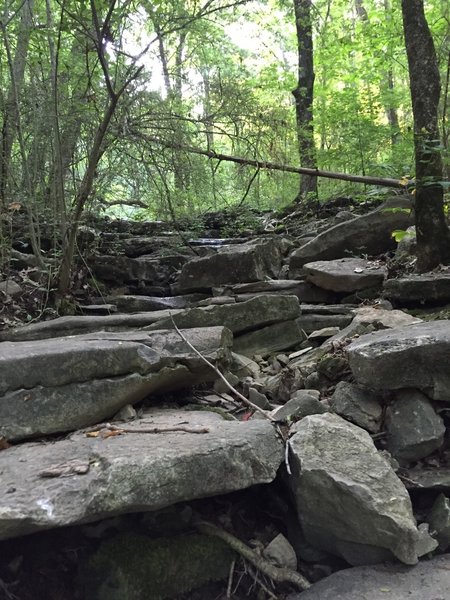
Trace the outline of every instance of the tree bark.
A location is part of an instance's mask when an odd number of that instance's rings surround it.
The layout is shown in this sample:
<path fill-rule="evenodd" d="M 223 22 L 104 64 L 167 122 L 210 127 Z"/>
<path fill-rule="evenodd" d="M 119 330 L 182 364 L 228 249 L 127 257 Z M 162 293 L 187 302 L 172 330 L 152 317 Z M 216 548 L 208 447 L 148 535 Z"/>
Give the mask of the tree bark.
<path fill-rule="evenodd" d="M 417 269 L 422 272 L 431 270 L 440 264 L 450 264 L 450 232 L 446 223 L 443 202 L 443 167 L 440 146 L 438 123 L 438 110 L 440 95 L 440 76 L 434 44 L 425 16 L 423 0 L 402 0 L 403 23 L 410 78 L 410 87 L 414 119 L 414 142 L 415 148 L 416 182 L 415 214 L 417 241 Z"/>
<path fill-rule="evenodd" d="M 293 91 L 295 103 L 300 164 L 305 167 L 315 169 L 317 165 L 314 139 L 313 116 L 313 90 L 315 77 L 313 59 L 313 45 L 311 15 L 311 0 L 294 0 L 294 9 L 296 25 L 298 56 L 298 85 Z M 317 178 L 309 175 L 302 175 L 300 183 L 300 189 L 296 201 L 300 201 L 310 194 L 317 196 Z"/>
<path fill-rule="evenodd" d="M 7 96 L 5 105 L 1 135 L 0 178 L 0 200 L 4 207 L 7 205 L 8 183 L 10 176 L 9 169 L 13 144 L 17 134 L 17 122 L 19 117 L 18 110 L 19 106 L 18 101 L 23 85 L 27 58 L 31 35 L 33 28 L 34 0 L 25 0 L 20 10 L 21 16 L 15 53 L 11 70 L 11 81 Z M 5 38 L 7 34 L 6 27 L 3 26 Z"/>

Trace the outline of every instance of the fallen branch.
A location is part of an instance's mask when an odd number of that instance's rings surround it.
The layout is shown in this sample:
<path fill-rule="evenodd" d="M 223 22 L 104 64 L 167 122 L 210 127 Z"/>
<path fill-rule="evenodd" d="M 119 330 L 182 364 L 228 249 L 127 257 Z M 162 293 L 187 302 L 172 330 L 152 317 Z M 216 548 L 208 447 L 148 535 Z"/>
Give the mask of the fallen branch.
<path fill-rule="evenodd" d="M 286 172 L 325 178 L 347 181 L 369 185 L 378 185 L 383 187 L 387 187 L 401 189 L 406 189 L 410 182 L 403 180 L 370 176 L 353 175 L 339 172 L 334 172 L 304 167 L 298 167 L 270 162 L 234 156 L 209 150 L 204 150 L 194 147 L 165 140 L 155 137 L 147 136 L 141 132 L 134 132 L 134 134 L 148 142 L 176 150 L 193 154 L 202 155 L 220 161 L 226 161 L 248 166 L 252 166 L 258 169 L 263 169 Z"/>
<path fill-rule="evenodd" d="M 311 585 L 305 577 L 299 573 L 290 569 L 277 567 L 262 557 L 240 540 L 233 535 L 211 523 L 199 520 L 193 523 L 200 533 L 217 537 L 227 543 L 230 547 L 247 560 L 254 565 L 254 567 L 266 575 L 274 581 L 281 583 L 286 582 L 294 584 L 301 590 L 307 589 Z"/>
<path fill-rule="evenodd" d="M 232 386 L 216 366 L 211 363 L 208 359 L 190 343 L 175 323 L 172 313 L 169 313 L 173 325 L 176 331 L 181 338 L 188 346 L 195 353 L 213 370 L 228 388 L 231 391 L 245 404 L 262 415 L 273 423 L 277 423 L 276 419 L 267 413 L 266 411 L 255 404 L 248 399 Z"/>

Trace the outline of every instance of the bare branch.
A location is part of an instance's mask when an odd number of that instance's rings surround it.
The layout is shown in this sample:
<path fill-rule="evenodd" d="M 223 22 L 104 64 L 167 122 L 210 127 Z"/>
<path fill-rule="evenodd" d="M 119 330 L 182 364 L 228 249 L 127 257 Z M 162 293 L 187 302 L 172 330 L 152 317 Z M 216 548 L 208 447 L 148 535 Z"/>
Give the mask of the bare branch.
<path fill-rule="evenodd" d="M 311 585 L 307 579 L 298 572 L 285 568 L 278 568 L 262 557 L 240 540 L 230 533 L 209 522 L 198 520 L 193 522 L 198 531 L 203 534 L 217 537 L 225 542 L 234 550 L 255 566 L 259 570 L 276 582 L 288 582 L 297 586 L 301 590 L 307 590 Z"/>

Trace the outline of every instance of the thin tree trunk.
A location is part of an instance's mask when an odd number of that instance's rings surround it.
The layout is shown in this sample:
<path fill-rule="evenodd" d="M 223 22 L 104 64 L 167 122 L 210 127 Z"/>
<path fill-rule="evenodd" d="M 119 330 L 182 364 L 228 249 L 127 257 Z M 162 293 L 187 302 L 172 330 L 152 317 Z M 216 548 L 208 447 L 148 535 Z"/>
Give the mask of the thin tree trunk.
<path fill-rule="evenodd" d="M 314 169 L 317 165 L 314 139 L 313 116 L 313 98 L 314 78 L 312 24 L 311 19 L 311 0 L 294 0 L 294 10 L 296 26 L 298 55 L 298 85 L 292 92 L 295 99 L 297 130 L 300 164 L 305 167 Z M 297 201 L 304 199 L 309 194 L 317 197 L 317 178 L 313 176 L 303 175 L 300 182 L 300 188 Z"/>
<path fill-rule="evenodd" d="M 428 271 L 441 264 L 450 264 L 450 232 L 446 223 L 443 204 L 443 188 L 441 184 L 443 177 L 443 167 L 440 149 L 438 122 L 438 111 L 440 96 L 440 76 L 434 44 L 425 16 L 423 0 L 402 0 L 403 23 L 410 78 L 410 86 L 414 119 L 416 182 L 415 215 L 417 239 L 417 269 L 422 272 Z"/>
<path fill-rule="evenodd" d="M 20 10 L 21 16 L 14 58 L 10 66 L 11 76 L 11 82 L 7 95 L 3 119 L 1 138 L 0 171 L 0 201 L 5 208 L 8 202 L 7 197 L 8 184 L 10 177 L 9 169 L 10 169 L 11 154 L 14 141 L 17 135 L 19 112 L 19 107 L 18 98 L 21 92 L 24 80 L 26 63 L 31 35 L 33 27 L 34 0 L 25 0 Z M 7 32 L 4 24 L 3 27 L 4 42 L 7 44 Z"/>

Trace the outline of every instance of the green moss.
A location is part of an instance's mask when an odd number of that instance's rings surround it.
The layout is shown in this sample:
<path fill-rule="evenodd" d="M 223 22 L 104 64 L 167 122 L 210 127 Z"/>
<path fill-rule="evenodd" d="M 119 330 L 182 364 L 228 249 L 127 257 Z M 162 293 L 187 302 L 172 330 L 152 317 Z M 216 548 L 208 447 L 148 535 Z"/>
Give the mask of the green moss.
<path fill-rule="evenodd" d="M 232 550 L 223 542 L 216 538 L 195 533 L 154 539 L 141 535 L 131 533 L 118 535 L 104 542 L 82 570 L 81 582 L 86 600 L 163 600 L 194 589 L 210 581 L 218 581 L 227 577 L 230 564 L 234 557 Z"/>

